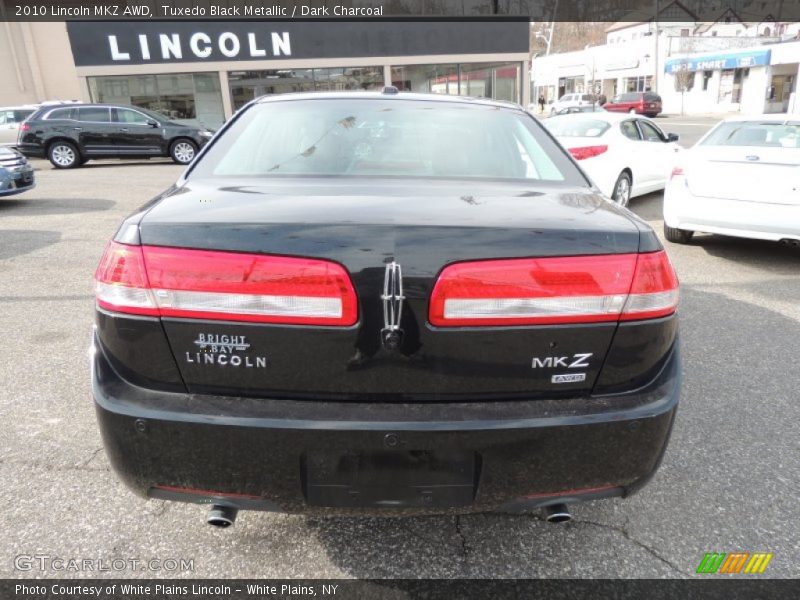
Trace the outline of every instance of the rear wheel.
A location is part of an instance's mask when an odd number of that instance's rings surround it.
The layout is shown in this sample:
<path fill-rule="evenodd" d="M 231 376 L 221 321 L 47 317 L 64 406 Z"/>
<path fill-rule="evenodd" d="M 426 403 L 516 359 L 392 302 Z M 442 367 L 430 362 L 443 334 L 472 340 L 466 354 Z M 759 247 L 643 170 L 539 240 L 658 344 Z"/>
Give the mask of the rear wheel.
<path fill-rule="evenodd" d="M 694 232 L 692 231 L 669 227 L 664 223 L 664 235 L 667 240 L 674 243 L 684 244 L 689 243 L 693 236 Z"/>
<path fill-rule="evenodd" d="M 631 176 L 627 171 L 623 171 L 619 176 L 614 186 L 612 197 L 613 201 L 619 205 L 624 207 L 628 205 L 631 194 Z"/>
<path fill-rule="evenodd" d="M 70 142 L 62 141 L 57 141 L 50 146 L 48 150 L 48 157 L 52 165 L 59 169 L 67 169 L 76 167 L 83 163 L 76 146 Z"/>
<path fill-rule="evenodd" d="M 191 163 L 195 156 L 197 151 L 197 145 L 189 139 L 178 139 L 171 144 L 170 149 L 170 155 L 174 162 L 184 165 Z"/>

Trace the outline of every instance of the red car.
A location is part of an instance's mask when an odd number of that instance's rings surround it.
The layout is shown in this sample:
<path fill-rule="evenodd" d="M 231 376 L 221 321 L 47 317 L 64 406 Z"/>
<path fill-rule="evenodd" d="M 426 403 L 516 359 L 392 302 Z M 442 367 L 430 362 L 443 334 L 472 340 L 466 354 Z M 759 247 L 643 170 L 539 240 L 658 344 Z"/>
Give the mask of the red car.
<path fill-rule="evenodd" d="M 604 105 L 603 108 L 608 111 L 619 112 L 625 112 L 642 114 L 652 118 L 658 115 L 662 110 L 662 101 L 660 96 L 651 92 L 629 92 L 617 95 Z"/>

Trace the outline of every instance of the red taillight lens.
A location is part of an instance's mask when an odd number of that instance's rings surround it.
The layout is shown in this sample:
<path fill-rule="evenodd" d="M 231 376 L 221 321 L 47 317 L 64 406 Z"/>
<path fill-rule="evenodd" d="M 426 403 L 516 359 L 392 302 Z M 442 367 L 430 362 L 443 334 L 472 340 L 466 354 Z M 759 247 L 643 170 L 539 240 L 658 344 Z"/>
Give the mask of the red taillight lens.
<path fill-rule="evenodd" d="M 148 246 L 137 247 L 110 243 L 96 274 L 98 306 L 114 311 L 177 317 L 275 323 L 349 326 L 357 322 L 357 302 L 355 292 L 346 270 L 340 265 L 324 260 Z"/>
<path fill-rule="evenodd" d="M 663 251 L 639 255 L 631 289 L 621 319 L 628 320 L 655 318 L 671 314 L 676 310 L 679 298 L 679 282 L 666 252 Z"/>
<path fill-rule="evenodd" d="M 651 318 L 673 313 L 677 304 L 677 281 L 665 253 L 661 251 L 653 254 L 628 254 L 527 259 L 505 259 L 453 264 L 443 270 L 433 290 L 429 311 L 429 322 L 436 326 L 491 326 L 584 323 Z"/>
<path fill-rule="evenodd" d="M 26 122 L 24 122 L 20 125 L 19 130 L 22 132 L 26 132 L 30 131 L 30 124 Z"/>
<path fill-rule="evenodd" d="M 141 246 L 131 246 L 110 242 L 107 246 L 95 274 L 96 283 L 95 287 L 97 304 L 103 308 L 114 311 L 148 315 L 158 315 L 158 308 L 149 286 Z"/>
<path fill-rule="evenodd" d="M 674 167 L 671 172 L 670 176 L 670 180 L 676 177 L 685 175 L 684 170 L 682 167 Z"/>
<path fill-rule="evenodd" d="M 577 160 L 582 160 L 596 156 L 606 152 L 608 149 L 608 145 L 595 145 L 597 146 L 592 146 L 569 148 L 568 150 L 573 157 Z"/>

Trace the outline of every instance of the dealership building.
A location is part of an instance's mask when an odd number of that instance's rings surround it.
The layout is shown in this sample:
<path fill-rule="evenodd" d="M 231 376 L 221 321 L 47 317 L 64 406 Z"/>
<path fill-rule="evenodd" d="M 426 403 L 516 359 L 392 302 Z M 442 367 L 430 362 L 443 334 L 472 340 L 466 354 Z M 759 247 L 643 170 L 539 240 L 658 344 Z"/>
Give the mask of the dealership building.
<path fill-rule="evenodd" d="M 47 100 L 73 100 L 129 104 L 162 112 L 172 118 L 217 127 L 243 105 L 259 95 L 297 92 L 377 89 L 390 84 L 402 90 L 485 97 L 525 104 L 529 103 L 529 25 L 527 21 L 254 21 L 8 22 L 0 24 L 0 106 L 36 103 Z"/>

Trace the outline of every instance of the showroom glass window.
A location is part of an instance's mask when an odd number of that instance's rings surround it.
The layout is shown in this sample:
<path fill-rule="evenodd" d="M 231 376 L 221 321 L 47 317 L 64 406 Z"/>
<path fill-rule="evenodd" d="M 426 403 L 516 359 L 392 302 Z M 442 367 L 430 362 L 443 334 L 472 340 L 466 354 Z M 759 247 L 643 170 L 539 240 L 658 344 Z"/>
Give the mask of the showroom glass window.
<path fill-rule="evenodd" d="M 257 97 L 265 95 L 319 91 L 333 91 L 381 89 L 384 84 L 383 67 L 343 67 L 345 68 L 286 69 L 251 71 L 234 71 L 228 73 L 229 84 L 233 107 L 235 110 Z"/>
<path fill-rule="evenodd" d="M 398 66 L 392 67 L 392 84 L 402 91 L 483 97 L 516 102 L 520 102 L 521 70 L 519 63 L 465 63 L 459 64 L 422 65 Z"/>
<path fill-rule="evenodd" d="M 175 121 L 217 129 L 224 121 L 224 113 L 218 75 L 214 73 L 195 73 L 191 74 L 141 75 L 88 77 L 91 96 L 94 102 L 130 105 L 158 112 Z"/>
<path fill-rule="evenodd" d="M 459 95 L 458 64 L 438 64 L 436 65 L 417 65 L 392 67 L 392 85 L 403 91 Z"/>

